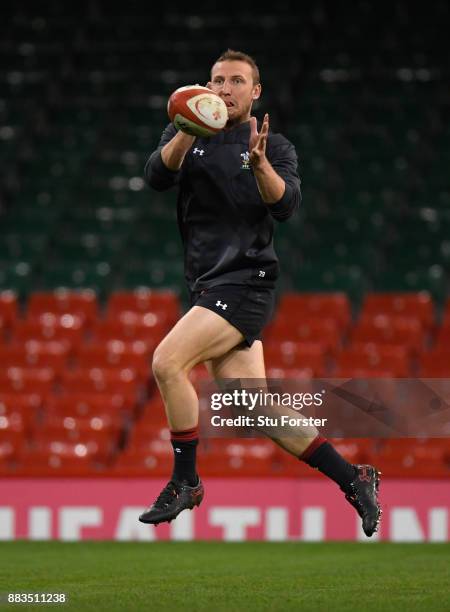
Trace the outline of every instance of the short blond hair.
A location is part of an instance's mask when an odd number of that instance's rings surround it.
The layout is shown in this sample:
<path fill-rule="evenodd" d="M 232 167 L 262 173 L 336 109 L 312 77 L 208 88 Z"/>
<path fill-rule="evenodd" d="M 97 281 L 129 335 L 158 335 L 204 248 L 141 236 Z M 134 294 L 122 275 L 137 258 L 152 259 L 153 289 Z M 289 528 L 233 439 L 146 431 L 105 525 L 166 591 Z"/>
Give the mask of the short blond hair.
<path fill-rule="evenodd" d="M 253 81 L 254 85 L 259 84 L 260 82 L 260 76 L 259 69 L 254 59 L 249 55 L 243 52 L 230 49 L 228 49 L 216 60 L 215 64 L 219 62 L 228 61 L 241 61 L 246 63 L 250 65 L 252 69 L 253 77 Z"/>

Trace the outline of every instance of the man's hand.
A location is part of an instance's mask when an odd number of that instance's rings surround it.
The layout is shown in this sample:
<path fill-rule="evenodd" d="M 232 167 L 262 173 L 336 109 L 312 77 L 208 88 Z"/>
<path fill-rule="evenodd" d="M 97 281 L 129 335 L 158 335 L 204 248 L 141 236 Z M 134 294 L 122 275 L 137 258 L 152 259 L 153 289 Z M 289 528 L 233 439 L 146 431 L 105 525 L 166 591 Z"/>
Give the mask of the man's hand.
<path fill-rule="evenodd" d="M 266 112 L 260 132 L 257 131 L 257 121 L 255 117 L 250 117 L 250 130 L 251 128 L 249 144 L 249 157 L 250 163 L 254 169 L 262 166 L 267 162 L 266 153 L 266 146 L 269 127 L 269 116 Z"/>
<path fill-rule="evenodd" d="M 284 194 L 286 186 L 284 181 L 276 172 L 270 163 L 266 156 L 266 149 L 269 127 L 269 116 L 266 112 L 260 132 L 257 131 L 257 124 L 255 116 L 250 118 L 249 158 L 254 174 L 259 191 L 264 202 L 269 205 L 280 201 Z"/>

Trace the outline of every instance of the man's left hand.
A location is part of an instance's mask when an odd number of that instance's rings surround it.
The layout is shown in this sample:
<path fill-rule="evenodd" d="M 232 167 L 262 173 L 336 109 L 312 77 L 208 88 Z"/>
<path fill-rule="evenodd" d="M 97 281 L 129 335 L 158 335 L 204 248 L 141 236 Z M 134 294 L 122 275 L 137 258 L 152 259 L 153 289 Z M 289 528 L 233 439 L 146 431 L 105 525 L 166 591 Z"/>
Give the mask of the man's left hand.
<path fill-rule="evenodd" d="M 250 117 L 250 128 L 251 128 L 249 144 L 249 157 L 250 163 L 253 168 L 257 168 L 264 164 L 267 160 L 266 155 L 266 146 L 269 127 L 269 116 L 266 112 L 260 132 L 257 131 L 257 121 L 255 117 Z"/>

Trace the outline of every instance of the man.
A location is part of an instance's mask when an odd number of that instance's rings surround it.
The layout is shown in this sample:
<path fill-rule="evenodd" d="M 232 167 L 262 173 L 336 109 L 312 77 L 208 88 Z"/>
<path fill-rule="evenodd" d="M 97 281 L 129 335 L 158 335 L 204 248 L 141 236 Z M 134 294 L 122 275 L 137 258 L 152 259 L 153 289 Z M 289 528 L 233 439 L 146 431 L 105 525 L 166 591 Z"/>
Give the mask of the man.
<path fill-rule="evenodd" d="M 228 50 L 213 65 L 208 86 L 225 101 L 229 117 L 225 130 L 211 138 L 196 138 L 175 129 L 172 124 L 166 128 L 157 149 L 150 157 L 145 169 L 146 181 L 157 191 L 178 185 L 178 220 L 185 251 L 185 273 L 191 295 L 191 308 L 178 322 L 156 349 L 153 360 L 153 371 L 165 405 L 174 453 L 174 469 L 171 479 L 152 506 L 139 517 L 140 522 L 156 524 L 174 519 L 181 511 L 201 503 L 204 494 L 203 485 L 196 472 L 196 449 L 198 442 L 198 397 L 188 377 L 191 368 L 204 361 L 215 379 L 265 379 L 265 372 L 261 332 L 270 318 L 274 303 L 274 286 L 278 273 L 278 262 L 273 246 L 273 220 L 284 221 L 298 208 L 301 198 L 296 153 L 292 144 L 281 135 L 269 133 L 269 118 L 266 113 L 259 133 L 255 117 L 251 116 L 252 104 L 262 95 L 258 68 L 253 59 L 244 53 Z M 372 466 L 354 466 L 343 459 L 313 426 L 302 430 L 300 435 L 274 440 L 286 450 L 336 481 L 362 518 L 365 534 L 372 535 L 377 529 L 381 511 L 377 501 L 378 473 Z"/>

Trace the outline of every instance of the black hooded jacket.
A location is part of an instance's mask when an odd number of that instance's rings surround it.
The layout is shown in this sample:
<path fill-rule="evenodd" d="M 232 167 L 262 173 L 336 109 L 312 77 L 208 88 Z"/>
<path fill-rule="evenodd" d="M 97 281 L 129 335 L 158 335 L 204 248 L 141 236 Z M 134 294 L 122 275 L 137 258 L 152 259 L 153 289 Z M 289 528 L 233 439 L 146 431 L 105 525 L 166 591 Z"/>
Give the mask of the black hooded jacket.
<path fill-rule="evenodd" d="M 279 202 L 269 205 L 262 200 L 248 158 L 248 149 L 250 133 L 250 122 L 246 122 L 209 138 L 198 138 L 187 154 L 179 171 L 170 171 L 161 160 L 161 149 L 176 135 L 176 129 L 171 123 L 165 129 L 157 149 L 152 153 L 145 167 L 145 179 L 154 190 L 162 191 L 176 185 L 179 189 L 177 209 L 178 223 L 184 246 L 185 274 L 190 291 L 197 291 L 223 284 L 240 284 L 260 286 L 273 286 L 279 271 L 278 259 L 273 246 L 274 219 L 281 221 L 288 219 L 301 203 L 301 195 L 295 147 L 282 135 L 269 132 L 266 150 L 266 156 L 276 172 L 284 179 L 286 186 L 285 193 Z"/>

